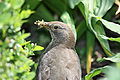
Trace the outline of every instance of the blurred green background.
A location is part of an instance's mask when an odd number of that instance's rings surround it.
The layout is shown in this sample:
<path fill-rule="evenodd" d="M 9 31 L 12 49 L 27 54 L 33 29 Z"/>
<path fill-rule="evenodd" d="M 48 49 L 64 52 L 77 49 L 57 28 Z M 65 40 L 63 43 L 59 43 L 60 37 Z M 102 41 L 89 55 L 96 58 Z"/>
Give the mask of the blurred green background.
<path fill-rule="evenodd" d="M 77 35 L 76 38 L 76 51 L 78 54 L 81 61 L 82 72 L 82 76 L 83 80 L 120 80 L 120 76 L 114 74 L 119 74 L 120 72 L 120 18 L 120 14 L 115 14 L 118 9 L 119 4 L 119 0 L 0 0 L 0 80 L 34 80 L 37 66 L 37 63 L 39 59 L 40 54 L 41 54 L 49 43 L 51 39 L 50 35 L 48 31 L 44 29 L 40 29 L 33 23 L 37 20 L 52 21 L 61 21 L 71 26 L 75 35 Z"/>

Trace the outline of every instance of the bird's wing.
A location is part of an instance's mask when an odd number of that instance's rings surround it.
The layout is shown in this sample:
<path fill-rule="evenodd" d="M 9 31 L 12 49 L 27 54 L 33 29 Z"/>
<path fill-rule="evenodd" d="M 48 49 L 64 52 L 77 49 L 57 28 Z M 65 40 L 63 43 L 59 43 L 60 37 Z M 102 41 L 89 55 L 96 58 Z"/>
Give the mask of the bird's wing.
<path fill-rule="evenodd" d="M 54 48 L 47 52 L 43 57 L 40 63 L 39 70 L 39 79 L 37 80 L 50 80 L 48 79 L 53 80 L 80 80 L 80 65 L 79 60 L 77 54 L 73 51 L 75 50 L 65 48 L 61 48 L 57 47 L 58 48 Z"/>
<path fill-rule="evenodd" d="M 41 61 L 39 62 L 38 69 L 37 70 L 39 70 L 37 71 L 37 80 L 49 80 L 50 77 L 50 66 L 48 64 L 50 63 L 48 63 L 48 57 L 46 56 L 46 59 L 43 59 L 42 57 Z M 43 56 L 44 57 L 44 56 Z"/>
<path fill-rule="evenodd" d="M 82 80 L 80 79 L 81 77 L 81 71 L 79 58 L 77 54 L 74 50 L 70 49 L 66 49 L 65 52 L 66 54 L 67 52 L 66 57 L 66 63 L 64 64 L 65 66 L 65 70 L 67 75 L 66 75 L 68 79 L 66 80 Z"/>

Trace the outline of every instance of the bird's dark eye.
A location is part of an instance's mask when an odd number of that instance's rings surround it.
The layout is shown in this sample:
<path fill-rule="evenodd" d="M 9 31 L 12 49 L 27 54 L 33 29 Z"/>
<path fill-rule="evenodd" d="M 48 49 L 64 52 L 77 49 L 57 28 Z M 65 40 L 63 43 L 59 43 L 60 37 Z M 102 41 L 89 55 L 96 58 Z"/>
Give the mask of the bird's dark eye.
<path fill-rule="evenodd" d="M 58 29 L 58 26 L 54 26 L 54 29 Z"/>

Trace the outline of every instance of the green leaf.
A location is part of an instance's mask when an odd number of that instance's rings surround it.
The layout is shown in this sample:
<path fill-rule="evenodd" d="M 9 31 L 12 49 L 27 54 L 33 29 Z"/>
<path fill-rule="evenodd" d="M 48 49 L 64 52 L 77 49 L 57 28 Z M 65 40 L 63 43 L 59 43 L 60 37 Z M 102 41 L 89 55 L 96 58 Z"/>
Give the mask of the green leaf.
<path fill-rule="evenodd" d="M 87 19 L 88 21 L 89 19 L 88 18 L 92 15 L 94 15 L 94 10 L 96 6 L 96 0 L 81 0 L 81 1 L 78 6 L 81 11 L 87 22 L 88 23 Z"/>
<path fill-rule="evenodd" d="M 22 11 L 19 15 L 18 17 L 20 17 L 20 19 L 28 18 L 33 12 L 34 14 L 34 11 L 28 10 L 22 10 Z"/>
<path fill-rule="evenodd" d="M 70 16 L 66 11 L 64 14 L 63 12 L 63 16 L 62 14 L 61 18 L 63 21 L 64 22 L 70 26 L 71 27 L 74 34 L 75 40 L 76 42 L 76 35 L 77 37 L 75 26 L 73 21 Z"/>
<path fill-rule="evenodd" d="M 2 12 L 9 9 L 10 8 L 10 4 L 9 4 L 5 2 L 0 2 L 0 9 L 1 11 L 0 12 Z"/>
<path fill-rule="evenodd" d="M 39 5 L 42 0 L 25 0 L 25 4 L 23 5 L 23 9 L 29 9 L 33 10 Z M 34 3 L 34 4 L 33 5 L 33 3 Z"/>
<path fill-rule="evenodd" d="M 116 38 L 108 38 L 108 40 L 113 41 L 120 42 L 120 37 Z"/>
<path fill-rule="evenodd" d="M 76 5 L 78 5 L 81 0 L 69 0 L 70 7 L 73 9 Z"/>
<path fill-rule="evenodd" d="M 98 24 L 96 19 L 93 17 L 96 16 L 92 13 L 93 12 L 89 10 L 90 8 L 88 7 L 92 4 L 88 4 L 91 3 L 83 0 L 79 5 L 80 6 L 78 6 L 80 10 L 81 10 L 83 15 L 84 15 L 88 29 L 94 33 L 96 37 L 99 41 L 102 47 L 107 54 L 107 55 L 112 56 L 112 54 L 110 50 L 109 45 L 107 40 L 101 38 L 100 36 L 101 34 L 105 35 L 105 32 L 103 27 L 104 26 Z M 94 10 L 94 6 L 91 6 L 91 9 Z M 94 1 L 93 4 L 95 4 Z M 100 27 L 102 26 L 102 28 Z"/>
<path fill-rule="evenodd" d="M 27 20 L 23 20 L 19 21 L 19 19 L 17 22 L 13 23 L 15 30 L 16 31 L 20 30 L 23 23 L 27 22 Z"/>
<path fill-rule="evenodd" d="M 64 1 L 58 0 L 51 0 L 53 1 L 49 0 L 44 0 L 46 1 L 42 1 L 44 2 L 46 6 L 48 6 L 51 10 L 60 15 L 64 12 L 65 12 L 67 8 L 66 4 L 67 5 Z"/>
<path fill-rule="evenodd" d="M 36 51 L 43 50 L 44 48 L 40 46 L 36 46 L 31 50 Z"/>
<path fill-rule="evenodd" d="M 89 31 L 87 31 L 87 52 L 86 50 L 87 54 L 87 65 L 86 63 L 87 70 L 86 68 L 87 72 L 88 73 L 89 73 L 91 69 L 91 64 L 93 51 L 95 42 L 95 37 L 93 33 Z"/>
<path fill-rule="evenodd" d="M 101 35 L 105 35 L 104 36 L 106 35 L 103 27 L 101 23 L 97 22 L 97 24 L 95 24 L 94 29 L 96 33 L 95 32 L 96 37 L 99 41 L 103 49 L 106 53 L 108 56 L 112 56 L 113 55 L 111 51 L 110 50 L 109 44 L 107 40 L 102 38 Z"/>
<path fill-rule="evenodd" d="M 22 34 L 19 38 L 20 39 L 24 39 L 30 36 L 30 33 L 26 33 Z"/>
<path fill-rule="evenodd" d="M 32 41 L 28 41 L 24 43 L 19 44 L 22 46 L 23 46 L 30 43 Z"/>
<path fill-rule="evenodd" d="M 113 41 L 120 42 L 120 37 L 116 38 L 111 38 L 110 36 L 110 38 L 102 35 L 100 36 L 104 39 L 109 39 L 107 40 Z"/>
<path fill-rule="evenodd" d="M 77 27 L 76 32 L 77 30 L 77 40 L 80 38 L 87 29 L 87 26 L 84 19 L 82 22 L 81 20 L 81 22 Z"/>
<path fill-rule="evenodd" d="M 107 28 L 112 31 L 117 33 L 120 34 L 120 25 L 119 24 L 115 24 L 115 23 L 107 21 L 108 20 L 101 19 L 100 20 L 105 26 Z"/>
<path fill-rule="evenodd" d="M 35 72 L 26 72 L 21 78 L 20 80 L 33 80 L 35 76 Z"/>
<path fill-rule="evenodd" d="M 13 8 L 14 9 L 19 9 L 23 4 L 25 0 L 10 0 L 11 5 Z"/>
<path fill-rule="evenodd" d="M 85 80 L 91 80 L 94 76 L 98 75 L 111 66 L 106 66 L 104 67 L 95 69 L 85 76 Z"/>
<path fill-rule="evenodd" d="M 88 3 L 83 0 L 83 1 L 79 3 L 78 7 L 81 11 L 85 19 L 87 24 L 88 24 L 89 11 Z"/>
<path fill-rule="evenodd" d="M 120 74 L 119 76 L 120 72 L 120 68 L 115 66 L 111 66 L 113 67 L 109 67 L 105 72 L 105 76 L 107 80 L 120 80 Z M 102 80 L 103 80 L 103 79 L 102 78 Z"/>
<path fill-rule="evenodd" d="M 88 7 L 89 5 L 88 9 L 89 7 L 89 13 L 90 11 L 93 15 L 94 11 L 94 10 L 96 6 L 95 3 L 96 5 L 96 0 L 89 0 L 85 2 L 88 2 Z"/>
<path fill-rule="evenodd" d="M 8 12 L 4 12 L 4 14 L 0 14 L 0 25 L 2 24 L 6 24 L 9 23 L 9 19 L 11 18 L 11 13 Z"/>
<path fill-rule="evenodd" d="M 96 69 L 94 70 L 87 75 L 85 76 L 85 80 L 91 80 L 92 78 L 93 77 L 101 73 L 102 72 L 101 69 Z"/>
<path fill-rule="evenodd" d="M 101 17 L 103 17 L 106 13 L 113 5 L 115 1 L 116 0 L 97 0 L 95 11 L 95 15 Z"/>
<path fill-rule="evenodd" d="M 108 60 L 114 62 L 120 62 L 120 53 L 115 54 L 117 55 L 111 57 L 105 58 L 103 59 Z"/>

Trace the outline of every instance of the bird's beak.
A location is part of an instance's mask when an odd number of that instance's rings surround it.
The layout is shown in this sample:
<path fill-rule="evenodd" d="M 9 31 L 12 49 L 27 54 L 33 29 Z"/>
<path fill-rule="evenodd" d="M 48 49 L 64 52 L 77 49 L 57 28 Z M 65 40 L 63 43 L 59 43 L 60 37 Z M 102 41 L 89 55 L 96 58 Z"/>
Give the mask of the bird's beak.
<path fill-rule="evenodd" d="M 39 20 L 33 23 L 37 25 L 41 28 L 44 28 L 42 27 L 47 28 L 48 28 L 49 30 L 50 26 L 49 22 L 44 22 L 44 20 L 40 21 Z"/>

